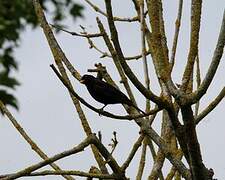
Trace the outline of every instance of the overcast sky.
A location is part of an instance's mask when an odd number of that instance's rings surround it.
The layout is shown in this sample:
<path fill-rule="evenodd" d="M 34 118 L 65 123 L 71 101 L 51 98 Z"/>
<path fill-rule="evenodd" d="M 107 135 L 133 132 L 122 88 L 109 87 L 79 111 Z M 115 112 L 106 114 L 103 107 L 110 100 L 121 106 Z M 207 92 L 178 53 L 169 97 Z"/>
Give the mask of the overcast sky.
<path fill-rule="evenodd" d="M 49 66 L 54 61 L 43 33 L 40 28 L 34 31 L 29 27 L 22 35 L 20 48 L 17 49 L 15 55 L 19 62 L 19 71 L 15 73 L 21 84 L 15 94 L 19 101 L 20 111 L 18 112 L 11 108 L 9 108 L 18 121 L 32 138 L 41 148 L 46 153 L 50 156 L 68 149 L 77 144 L 86 137 L 81 128 L 81 124 L 68 93 L 56 77 Z M 224 156 L 225 148 L 225 136 L 224 107 L 225 103 L 221 102 L 219 106 L 204 119 L 197 128 L 203 159 L 206 166 L 214 169 L 215 177 L 220 180 L 225 178 L 225 160 Z M 36 154 L 19 134 L 8 120 L 1 117 L 0 124 L 0 140 L 1 144 L 0 153 L 0 174 L 10 173 L 15 172 L 41 160 L 41 158 Z M 117 131 L 119 143 L 114 155 L 120 164 L 125 160 L 130 148 L 139 135 L 139 127 L 133 122 L 123 122 L 103 117 L 82 106 L 86 114 L 90 124 L 94 132 L 102 131 L 103 141 L 106 146 L 110 143 L 113 131 Z M 208 67 L 213 54 L 219 31 L 225 4 L 225 0 L 205 0 L 203 3 L 199 52 L 203 77 Z M 90 49 L 86 40 L 63 33 L 55 35 L 67 57 L 78 71 L 82 74 L 87 73 L 87 68 L 93 68 L 94 63 L 100 62 L 107 67 L 108 71 L 117 82 L 120 80 L 111 60 L 106 58 L 100 60 L 101 55 L 94 50 Z M 184 1 L 182 22 L 176 57 L 177 63 L 174 70 L 173 78 L 176 83 L 180 82 L 187 57 L 189 44 L 190 24 L 190 1 Z M 116 23 L 119 30 L 119 35 L 124 53 L 129 56 L 141 53 L 140 44 L 140 30 L 137 23 Z M 64 169 L 79 170 L 88 171 L 91 166 L 96 164 L 88 147 L 84 152 L 56 162 Z M 74 22 L 69 17 L 66 21 L 69 29 L 75 31 L 80 31 L 79 26 L 80 24 L 86 27 L 88 31 L 93 32 L 97 31 L 95 20 L 96 15 L 100 17 L 103 22 L 106 22 L 104 17 L 97 14 L 82 1 L 78 1 L 87 6 L 83 12 L 85 18 Z M 164 14 L 168 44 L 171 50 L 174 31 L 174 24 L 177 12 L 178 0 L 174 1 L 168 0 L 164 2 Z M 215 97 L 225 84 L 224 75 L 225 64 L 223 55 L 221 63 L 211 87 L 207 92 L 201 103 L 200 112 Z M 125 1 L 114 0 L 113 7 L 116 16 L 132 17 L 136 14 L 130 1 Z M 86 88 L 71 78 L 75 88 L 78 93 L 89 102 L 96 107 L 101 107 L 102 105 L 93 100 L 88 93 Z M 142 64 L 141 60 L 128 63 L 142 82 L 144 82 Z M 137 172 L 136 166 L 139 161 L 140 150 L 135 157 L 133 162 L 128 169 L 127 176 L 134 180 Z M 105 109 L 116 114 L 126 114 L 121 105 L 110 105 Z M 147 155 L 145 174 L 144 179 L 148 176 L 153 162 L 150 155 Z M 144 99 L 138 91 L 134 90 L 140 108 L 144 109 Z M 160 94 L 157 81 L 152 80 L 152 89 L 156 94 Z M 159 132 L 160 126 L 160 117 L 157 118 L 152 126 Z M 42 177 L 30 178 L 35 180 L 42 179 L 63 179 L 59 176 L 49 177 Z M 107 50 L 102 41 L 97 41 L 96 44 L 101 50 Z M 150 76 L 154 78 L 154 70 L 149 62 Z M 94 1 L 104 10 L 104 4 L 99 0 Z M 121 91 L 125 92 L 121 85 Z M 75 179 L 83 179 L 79 177 Z"/>

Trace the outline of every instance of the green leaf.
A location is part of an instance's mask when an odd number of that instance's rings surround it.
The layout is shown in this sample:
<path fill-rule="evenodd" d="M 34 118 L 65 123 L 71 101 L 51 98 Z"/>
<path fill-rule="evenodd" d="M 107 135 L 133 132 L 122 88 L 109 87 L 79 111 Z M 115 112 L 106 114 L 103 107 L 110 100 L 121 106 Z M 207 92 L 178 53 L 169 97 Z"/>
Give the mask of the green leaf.
<path fill-rule="evenodd" d="M 15 78 L 9 77 L 7 73 L 5 72 L 1 72 L 0 75 L 0 85 L 6 86 L 10 88 L 15 89 L 15 86 L 21 85 L 20 84 Z"/>
<path fill-rule="evenodd" d="M 78 17 L 83 17 L 82 13 L 81 13 L 84 8 L 84 7 L 78 4 L 74 4 L 71 8 L 70 10 L 70 14 L 73 16 L 74 20 Z"/>
<path fill-rule="evenodd" d="M 17 109 L 18 110 L 19 109 L 17 100 L 16 99 L 13 95 L 9 94 L 4 90 L 0 90 L 0 99 L 5 105 L 9 105 Z"/>
<path fill-rule="evenodd" d="M 3 68 L 4 68 L 7 70 L 5 71 L 9 73 L 12 68 L 16 69 L 18 68 L 17 63 L 14 58 L 13 55 L 13 47 L 11 46 L 9 47 L 8 47 L 5 49 L 3 49 L 3 53 L 1 54 L 0 55 L 0 67 L 2 64 Z"/>
<path fill-rule="evenodd" d="M 14 49 L 20 45 L 20 38 L 22 33 L 28 25 L 35 29 L 38 25 L 37 17 L 35 13 L 33 5 L 31 0 L 0 0 L 0 71 L 3 73 L 0 73 L 0 85 L 13 89 L 20 84 L 19 83 L 16 78 L 8 76 L 12 70 L 18 68 L 17 61 L 13 53 Z M 53 24 L 57 24 L 62 26 L 62 22 L 69 13 L 74 19 L 78 17 L 82 17 L 83 6 L 78 4 L 74 4 L 74 0 L 40 0 L 41 5 L 44 9 L 45 13 L 50 14 L 51 19 L 50 20 Z M 1 90 L 0 99 L 4 99 L 5 104 L 9 104 L 14 107 L 18 109 L 17 104 L 15 97 L 6 91 Z"/>

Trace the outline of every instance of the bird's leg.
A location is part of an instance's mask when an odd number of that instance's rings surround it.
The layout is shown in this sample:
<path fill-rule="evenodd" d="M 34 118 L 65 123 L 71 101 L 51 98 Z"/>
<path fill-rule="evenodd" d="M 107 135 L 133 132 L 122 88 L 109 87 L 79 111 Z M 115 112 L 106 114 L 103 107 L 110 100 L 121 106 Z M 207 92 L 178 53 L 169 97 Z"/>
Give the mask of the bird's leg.
<path fill-rule="evenodd" d="M 106 103 L 102 108 L 98 109 L 102 111 L 104 110 L 104 109 L 107 105 Z"/>
<path fill-rule="evenodd" d="M 106 104 L 101 108 L 100 107 L 99 111 L 104 111 L 104 108 L 108 105 Z M 99 113 L 99 116 L 101 116 L 101 113 Z"/>

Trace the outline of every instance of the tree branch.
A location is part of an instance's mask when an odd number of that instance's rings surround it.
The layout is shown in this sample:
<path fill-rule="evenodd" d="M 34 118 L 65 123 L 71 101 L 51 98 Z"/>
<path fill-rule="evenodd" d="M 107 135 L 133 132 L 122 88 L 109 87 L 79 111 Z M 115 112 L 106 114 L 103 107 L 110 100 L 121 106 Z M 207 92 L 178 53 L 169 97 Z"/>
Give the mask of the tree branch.
<path fill-rule="evenodd" d="M 164 29 L 162 13 L 162 5 L 161 1 L 147 0 L 146 0 L 147 4 L 148 12 L 149 17 L 152 31 L 152 33 L 146 33 L 147 37 L 147 40 L 152 57 L 154 66 L 158 80 L 161 86 L 163 86 L 161 82 L 164 82 L 171 94 L 176 98 L 179 94 L 180 95 L 171 78 L 171 74 L 169 70 L 169 66 L 168 49 L 166 42 L 165 30 Z"/>
<path fill-rule="evenodd" d="M 159 97 L 154 94 L 149 90 L 146 89 L 140 82 L 134 74 L 126 62 L 122 51 L 120 45 L 118 37 L 118 35 L 113 19 L 112 9 L 111 4 L 111 0 L 105 0 L 107 15 L 108 23 L 111 34 L 111 38 L 113 42 L 114 46 L 120 61 L 121 65 L 122 66 L 125 73 L 137 89 L 147 98 L 151 100 L 160 106 L 164 106 L 163 100 Z"/>
<path fill-rule="evenodd" d="M 129 165 L 132 160 L 138 149 L 141 145 L 144 138 L 144 135 L 141 135 L 138 139 L 134 144 L 131 151 L 128 156 L 127 160 L 123 163 L 122 168 L 121 166 L 122 171 L 125 171 Z"/>
<path fill-rule="evenodd" d="M 200 64 L 199 56 L 197 53 L 196 62 L 196 77 L 197 89 L 198 89 L 201 83 L 201 79 Z M 200 101 L 200 99 L 197 103 L 196 101 L 195 108 L 195 115 L 193 116 L 197 117 L 199 109 Z"/>
<path fill-rule="evenodd" d="M 67 33 L 73 36 L 83 37 L 88 38 L 95 38 L 103 36 L 102 35 L 101 33 L 93 33 L 95 34 L 87 33 L 79 33 L 72 31 L 67 30 L 60 27 L 56 25 L 50 24 L 52 27 L 56 29 Z"/>
<path fill-rule="evenodd" d="M 84 149 L 85 148 L 92 143 L 93 143 L 95 137 L 94 135 L 90 135 L 78 145 L 71 149 L 55 155 L 45 160 L 33 165 L 28 167 L 23 170 L 19 171 L 16 173 L 11 175 L 1 179 L 4 180 L 9 180 L 18 178 L 24 176 L 28 175 L 32 172 L 58 160 L 76 153 L 83 151 Z"/>
<path fill-rule="evenodd" d="M 181 22 L 182 10 L 183 4 L 183 0 L 179 0 L 179 4 L 178 9 L 177 18 L 175 24 L 175 31 L 173 41 L 171 56 L 170 61 L 170 71 L 172 71 L 175 61 L 175 58 L 177 45 L 179 34 Z"/>
<path fill-rule="evenodd" d="M 46 38 L 48 42 L 55 60 L 57 62 L 63 61 L 63 62 L 74 77 L 79 80 L 81 79 L 81 75 L 80 74 L 72 65 L 67 58 L 63 52 L 56 39 L 55 38 L 50 26 L 49 25 L 46 19 L 42 8 L 39 2 L 39 0 L 33 0 L 34 8 L 35 6 L 35 11 L 39 21 L 40 25 L 42 28 Z"/>
<path fill-rule="evenodd" d="M 190 80 L 192 72 L 193 72 L 193 68 L 196 56 L 197 56 L 198 50 L 199 36 L 200 26 L 201 16 L 202 0 L 192 0 L 191 7 L 191 33 L 190 46 L 187 63 L 185 69 L 182 80 L 182 84 L 180 89 L 184 92 L 185 92 Z"/>
<path fill-rule="evenodd" d="M 0 108 L 4 115 L 5 114 L 7 116 L 10 121 L 20 134 L 31 147 L 31 149 L 35 151 L 41 158 L 45 160 L 49 158 L 48 157 L 38 146 L 29 136 L 22 127 L 13 116 L 1 101 L 0 102 Z M 61 168 L 57 165 L 55 163 L 51 163 L 50 166 L 57 171 L 61 170 Z M 64 178 L 68 180 L 73 180 L 74 178 L 70 176 L 64 175 L 63 176 Z"/>
<path fill-rule="evenodd" d="M 151 128 L 151 127 L 143 131 L 143 133 L 149 136 L 159 147 L 162 150 L 166 157 L 177 169 L 186 180 L 191 180 L 191 176 L 190 172 L 185 166 L 176 156 L 177 155 L 172 152 L 171 152 L 169 148 L 166 144 L 164 140 Z"/>
<path fill-rule="evenodd" d="M 39 0 L 33 0 L 33 4 L 35 9 L 35 12 L 38 18 L 39 23 L 42 28 L 51 50 L 55 61 L 62 76 L 66 81 L 69 86 L 73 89 L 66 72 L 62 62 L 64 63 L 73 76 L 75 78 L 79 80 L 81 79 L 81 76 L 79 72 L 75 69 L 67 58 L 62 50 L 59 45 L 46 19 L 42 8 L 40 4 Z M 92 133 L 91 129 L 84 113 L 81 107 L 79 102 L 75 97 L 70 94 L 71 98 L 76 109 L 82 124 L 82 126 L 87 136 Z M 105 166 L 103 158 L 99 155 L 99 153 L 95 147 L 91 146 L 92 151 L 97 162 L 101 170 L 104 174 L 108 173 L 106 166 Z"/>
<path fill-rule="evenodd" d="M 198 141 L 195 125 L 193 113 L 191 107 L 192 106 L 184 106 L 182 107 L 181 108 L 181 112 L 184 124 L 185 130 L 186 141 L 188 152 L 189 160 L 188 158 L 188 163 L 191 171 L 192 177 L 194 180 L 201 179 L 205 179 L 206 177 L 206 169 L 203 163 L 201 154 L 200 145 Z"/>
<path fill-rule="evenodd" d="M 225 87 L 224 87 L 215 99 L 201 112 L 195 119 L 195 123 L 197 124 L 206 116 L 222 101 L 225 95 Z"/>
<path fill-rule="evenodd" d="M 99 178 L 110 179 L 115 179 L 116 177 L 116 176 L 112 174 L 113 175 L 104 174 L 88 173 L 80 171 L 70 170 L 59 170 L 55 171 L 45 170 L 43 171 L 35 172 L 28 174 L 27 174 L 22 177 L 30 177 L 37 176 L 58 175 L 62 175 L 64 176 L 69 175 L 73 175 L 83 177 Z M 5 175 L 0 175 L 0 178 L 3 178 L 14 175 L 16 174 L 7 174 Z"/>
<path fill-rule="evenodd" d="M 222 57 L 225 44 L 225 9 L 223 13 L 223 18 L 221 26 L 220 33 L 218 38 L 217 43 L 211 63 L 204 79 L 202 82 L 202 83 L 198 89 L 190 95 L 188 97 L 187 103 L 193 104 L 195 103 L 205 94 L 209 87 L 214 77 Z"/>
<path fill-rule="evenodd" d="M 101 55 L 100 59 L 101 58 L 107 57 L 112 58 L 112 54 L 111 56 L 108 52 L 105 52 L 96 46 L 92 40 L 89 38 L 94 38 L 103 36 L 103 34 L 101 33 L 95 33 L 93 34 L 85 32 L 86 33 L 78 33 L 73 31 L 69 31 L 60 27 L 56 26 L 51 24 L 52 27 L 56 28 L 56 29 L 64 32 L 69 34 L 73 36 L 76 36 L 86 38 L 88 39 L 88 42 L 90 46 L 90 48 L 93 48 L 101 54 Z M 142 54 L 138 54 L 140 55 L 129 56 L 125 57 L 125 60 L 137 60 L 141 58 L 142 56 Z M 150 50 L 149 50 L 145 52 L 145 54 L 146 56 L 150 54 Z"/>
<path fill-rule="evenodd" d="M 136 16 L 132 18 L 113 17 L 113 21 L 119 21 L 128 22 L 132 22 L 139 21 L 139 17 L 137 16 Z M 107 14 L 97 6 L 89 0 L 85 0 L 95 11 L 106 17 L 107 17 Z"/>
<path fill-rule="evenodd" d="M 150 81 L 148 67 L 146 55 L 146 44 L 145 35 L 146 37 L 145 28 L 146 30 L 145 25 L 146 27 L 144 12 L 144 0 L 140 0 L 139 2 L 140 12 L 140 17 L 141 21 L 140 22 L 141 36 L 142 52 L 142 56 L 143 66 L 144 72 L 145 84 L 146 89 L 150 90 Z M 147 113 L 150 109 L 150 100 L 146 98 L 146 111 Z"/>
<path fill-rule="evenodd" d="M 95 136 L 93 144 L 95 145 L 101 154 L 105 159 L 108 164 L 112 170 L 118 177 L 118 179 L 123 180 L 127 180 L 127 178 L 125 176 L 125 172 L 121 170 L 123 169 L 118 165 L 116 161 L 112 156 L 112 155 L 105 147 L 100 141 L 100 140 L 95 137 L 97 136 Z"/>
<path fill-rule="evenodd" d="M 143 173 L 145 165 L 146 153 L 147 144 L 144 142 L 145 141 L 144 139 L 142 146 L 141 158 L 140 159 L 139 163 L 138 172 L 136 178 L 136 180 L 141 180 L 142 178 Z"/>
<path fill-rule="evenodd" d="M 84 150 L 88 145 L 93 144 L 96 146 L 99 151 L 111 168 L 117 177 L 116 179 L 125 180 L 124 172 L 121 171 L 121 169 L 115 160 L 102 143 L 97 138 L 94 134 L 92 134 L 90 135 L 78 145 L 71 149 L 55 155 L 43 161 L 28 167 L 16 173 L 6 177 L 1 180 L 6 180 L 15 179 L 24 176 L 28 175 L 34 171 L 43 167 L 53 162 L 71 155 L 74 154 L 78 153 Z"/>
<path fill-rule="evenodd" d="M 162 49 L 164 57 L 165 65 L 168 65 L 169 67 L 169 57 L 168 52 L 167 39 L 165 29 L 164 23 L 163 12 L 163 7 L 162 0 L 158 0 L 159 8 L 159 17 L 160 27 L 161 41 Z M 166 66 L 165 68 L 167 68 Z"/>
<path fill-rule="evenodd" d="M 167 175 L 166 180 L 173 180 L 173 178 L 175 174 L 177 171 L 175 167 L 176 166 L 172 166 L 172 167 Z M 181 149 L 178 149 L 176 155 L 177 153 L 177 158 L 181 160 L 182 159 L 183 153 Z"/>
<path fill-rule="evenodd" d="M 158 79 L 163 81 L 166 82 L 169 76 L 169 72 L 168 70 L 169 66 L 168 61 L 168 56 L 167 51 L 168 51 L 166 43 L 162 38 L 165 38 L 165 35 L 163 22 L 161 2 L 160 1 L 148 0 L 147 1 L 147 5 L 149 18 L 152 31 L 150 39 L 151 40 L 152 52 L 153 60 Z"/>
<path fill-rule="evenodd" d="M 129 97 L 134 104 L 137 105 L 136 101 L 132 92 L 129 84 L 127 80 L 127 77 L 125 76 L 124 71 L 119 60 L 119 57 L 116 52 L 109 38 L 109 36 L 108 36 L 102 23 L 99 19 L 100 18 L 96 18 L 96 19 L 100 32 L 103 33 L 103 38 L 107 47 L 110 52 L 113 59 L 113 61 L 116 67 L 121 78 L 121 82 L 122 82 L 127 92 Z"/>
<path fill-rule="evenodd" d="M 83 99 L 74 91 L 72 87 L 69 86 L 63 77 L 62 77 L 54 66 L 55 65 L 50 65 L 53 70 L 57 76 L 65 86 L 71 94 L 75 97 L 83 104 L 95 112 L 104 116 L 116 119 L 125 120 L 131 120 L 143 117 L 148 116 L 157 112 L 161 110 L 162 109 L 158 108 L 152 110 L 145 115 L 141 114 L 137 115 L 133 115 L 121 116 L 112 114 L 108 112 L 104 111 L 100 109 L 98 109 L 92 106 Z"/>
<path fill-rule="evenodd" d="M 160 172 L 162 176 L 162 172 L 161 170 L 163 166 L 165 160 L 165 156 L 162 150 L 160 148 L 156 156 L 155 157 L 153 166 L 150 174 L 148 178 L 148 180 L 156 180 L 159 178 Z"/>

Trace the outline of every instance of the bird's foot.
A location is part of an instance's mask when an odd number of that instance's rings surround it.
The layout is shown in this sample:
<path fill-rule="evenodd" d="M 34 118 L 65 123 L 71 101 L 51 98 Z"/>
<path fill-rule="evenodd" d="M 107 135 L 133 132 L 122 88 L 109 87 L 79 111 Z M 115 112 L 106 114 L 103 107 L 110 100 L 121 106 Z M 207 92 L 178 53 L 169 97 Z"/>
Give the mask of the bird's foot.
<path fill-rule="evenodd" d="M 103 107 L 99 109 L 99 114 L 98 112 L 99 116 L 101 116 L 101 115 L 104 110 L 104 108 L 108 105 L 104 105 Z"/>
<path fill-rule="evenodd" d="M 102 116 L 102 112 L 105 110 L 103 108 L 99 108 L 101 109 L 97 109 L 99 110 L 98 114 L 100 115 L 98 116 Z"/>

